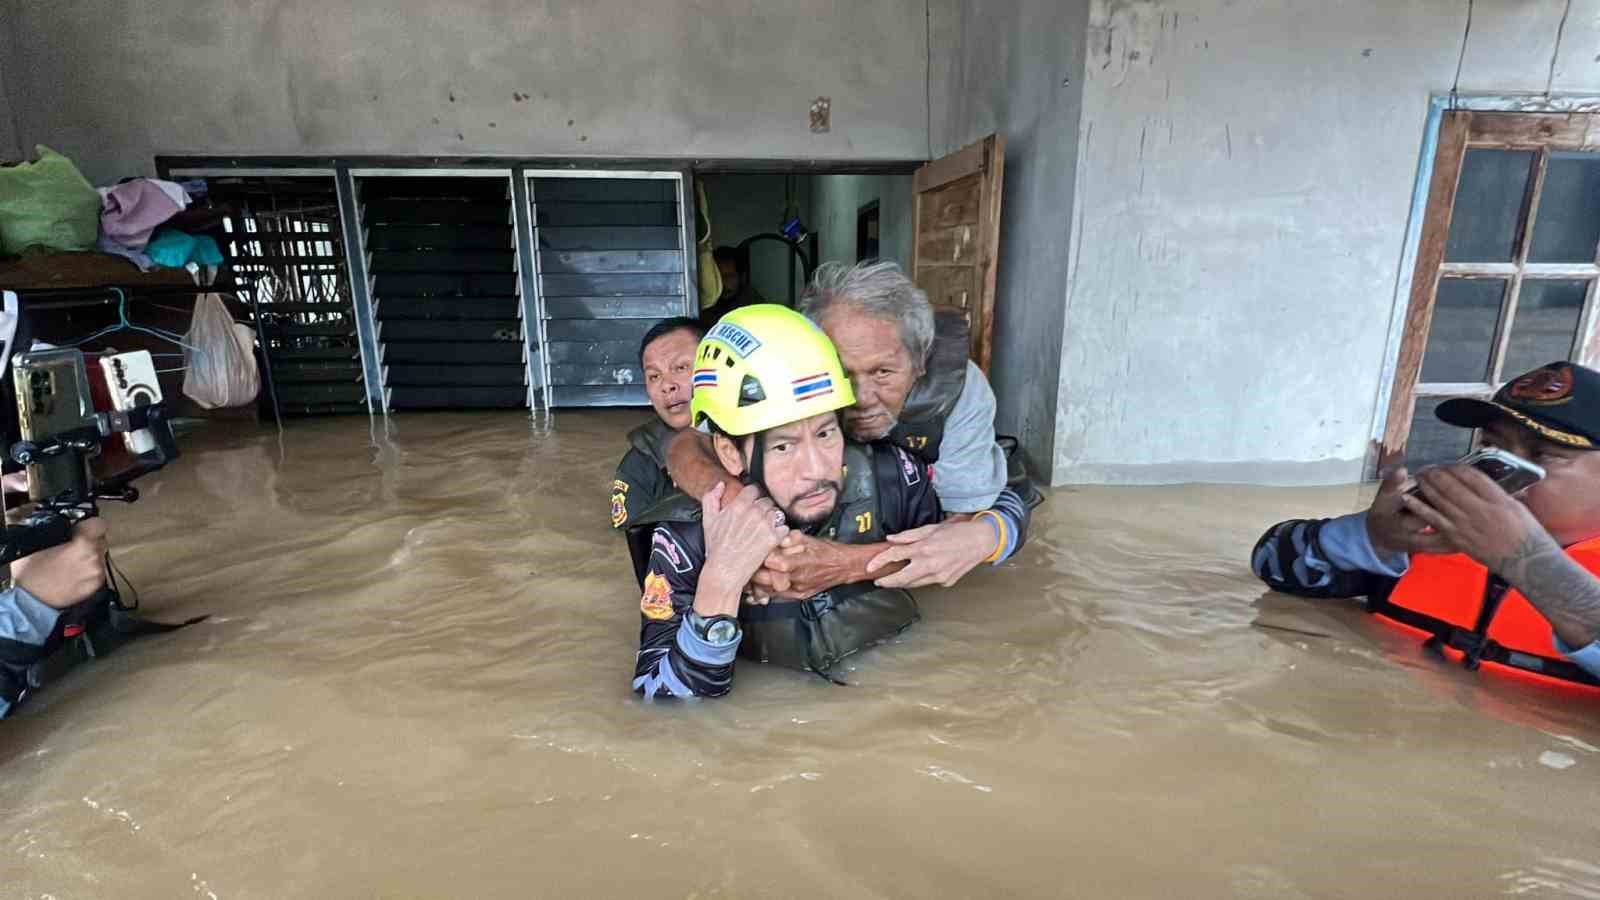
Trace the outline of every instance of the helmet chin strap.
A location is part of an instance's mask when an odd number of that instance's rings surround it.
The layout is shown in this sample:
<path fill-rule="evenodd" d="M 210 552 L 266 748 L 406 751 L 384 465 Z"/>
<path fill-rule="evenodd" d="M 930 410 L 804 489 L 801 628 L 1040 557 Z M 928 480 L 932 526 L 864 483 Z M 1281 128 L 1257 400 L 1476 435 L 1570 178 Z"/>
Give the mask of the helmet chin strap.
<path fill-rule="evenodd" d="M 745 470 L 741 477 L 741 481 L 746 485 L 754 485 L 760 490 L 763 496 L 771 498 L 771 493 L 764 480 L 764 465 L 765 459 L 763 433 L 757 433 L 752 438 L 752 447 L 746 462 Z"/>

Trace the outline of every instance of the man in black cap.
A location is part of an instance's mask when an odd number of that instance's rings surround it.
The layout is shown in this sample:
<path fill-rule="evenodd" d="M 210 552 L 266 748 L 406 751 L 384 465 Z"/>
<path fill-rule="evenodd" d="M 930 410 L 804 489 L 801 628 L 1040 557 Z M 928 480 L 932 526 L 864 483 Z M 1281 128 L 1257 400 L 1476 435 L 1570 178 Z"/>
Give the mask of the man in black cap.
<path fill-rule="evenodd" d="M 1416 493 L 1404 468 L 1388 474 L 1368 511 L 1329 520 L 1291 520 L 1275 526 L 1257 543 L 1251 559 L 1254 573 L 1273 589 L 1308 597 L 1376 597 L 1377 611 L 1391 615 L 1390 597 L 1422 598 L 1462 583 L 1463 566 L 1490 573 L 1482 606 L 1471 597 L 1471 610 L 1486 609 L 1495 583 L 1515 589 L 1553 629 L 1553 647 L 1593 679 L 1600 678 L 1600 452 L 1600 373 L 1570 362 L 1555 362 L 1513 379 L 1488 401 L 1462 397 L 1440 404 L 1436 414 L 1449 425 L 1482 430 L 1482 444 L 1506 450 L 1545 469 L 1545 479 L 1514 497 L 1477 469 L 1460 463 L 1424 469 L 1415 477 Z M 1487 659 L 1551 674 L 1561 667 L 1503 652 Z M 1451 641 L 1451 628 L 1434 632 L 1448 645 L 1471 652 L 1478 641 Z M 1448 565 L 1412 556 L 1464 553 Z M 1407 621 L 1403 610 L 1392 617 Z"/>

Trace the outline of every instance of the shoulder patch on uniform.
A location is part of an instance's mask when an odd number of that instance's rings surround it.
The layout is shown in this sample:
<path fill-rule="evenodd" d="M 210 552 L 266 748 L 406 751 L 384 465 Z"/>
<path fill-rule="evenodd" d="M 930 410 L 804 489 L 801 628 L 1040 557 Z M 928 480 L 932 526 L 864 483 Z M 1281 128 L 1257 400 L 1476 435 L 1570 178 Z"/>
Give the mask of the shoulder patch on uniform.
<path fill-rule="evenodd" d="M 652 536 L 652 556 L 658 556 L 678 574 L 687 574 L 692 567 L 689 561 L 688 554 L 674 536 L 665 530 L 658 528 Z"/>
<path fill-rule="evenodd" d="M 627 495 L 630 487 L 627 482 L 620 480 L 613 480 L 613 492 L 611 498 L 611 523 L 614 528 L 619 528 L 629 519 L 626 505 Z"/>
<path fill-rule="evenodd" d="M 918 484 L 921 480 L 920 465 L 908 452 L 896 446 L 894 449 L 899 459 L 905 484 L 909 487 Z"/>
<path fill-rule="evenodd" d="M 654 621 L 666 621 L 674 616 L 671 588 L 665 577 L 658 573 L 651 573 L 645 578 L 644 589 L 641 601 L 641 612 L 645 618 Z"/>

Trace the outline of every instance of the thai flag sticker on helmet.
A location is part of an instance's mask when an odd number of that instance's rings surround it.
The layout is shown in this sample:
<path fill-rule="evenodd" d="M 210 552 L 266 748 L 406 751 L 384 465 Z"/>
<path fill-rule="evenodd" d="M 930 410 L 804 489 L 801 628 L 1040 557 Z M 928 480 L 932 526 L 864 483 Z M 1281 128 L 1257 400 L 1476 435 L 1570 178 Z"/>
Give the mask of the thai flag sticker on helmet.
<path fill-rule="evenodd" d="M 833 393 L 833 383 L 830 376 L 824 372 L 793 381 L 793 394 L 795 400 L 802 401 L 828 395 Z"/>

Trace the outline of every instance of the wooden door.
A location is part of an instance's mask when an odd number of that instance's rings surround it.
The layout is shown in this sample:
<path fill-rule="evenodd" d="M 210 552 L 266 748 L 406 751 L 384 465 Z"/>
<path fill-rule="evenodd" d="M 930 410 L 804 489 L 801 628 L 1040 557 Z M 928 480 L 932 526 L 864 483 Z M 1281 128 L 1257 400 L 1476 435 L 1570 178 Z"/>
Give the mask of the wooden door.
<path fill-rule="evenodd" d="M 978 142 L 921 167 L 914 176 L 914 236 L 911 266 L 913 279 L 937 308 L 957 308 L 965 314 L 971 328 L 971 358 L 987 373 L 990 365 L 1005 143 L 1002 135 L 991 135 Z"/>

